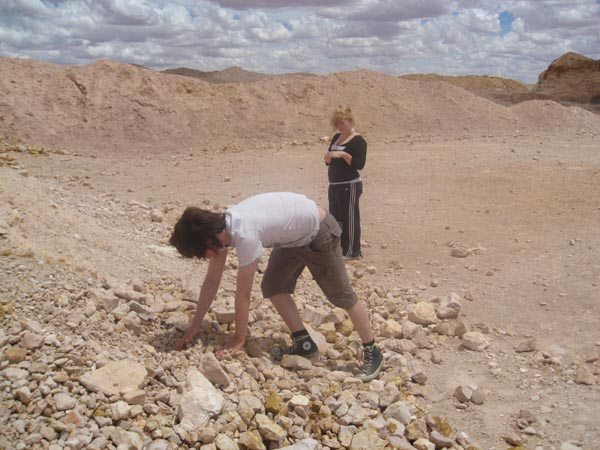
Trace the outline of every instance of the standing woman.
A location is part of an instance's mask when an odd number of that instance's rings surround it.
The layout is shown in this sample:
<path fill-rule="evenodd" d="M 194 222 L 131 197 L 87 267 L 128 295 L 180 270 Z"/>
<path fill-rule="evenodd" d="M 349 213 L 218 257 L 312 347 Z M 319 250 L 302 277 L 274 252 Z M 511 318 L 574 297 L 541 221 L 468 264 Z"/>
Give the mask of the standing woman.
<path fill-rule="evenodd" d="M 340 106 L 333 113 L 331 117 L 331 124 L 336 132 L 331 141 L 327 152 L 324 156 L 325 162 L 328 166 L 329 189 L 328 193 L 329 203 L 329 211 L 342 226 L 341 242 L 343 254 L 347 259 L 357 259 L 362 257 L 360 243 L 361 234 L 360 223 L 359 199 L 363 189 L 359 171 L 364 167 L 366 160 L 367 144 L 363 137 L 354 130 L 354 119 L 350 108 Z"/>

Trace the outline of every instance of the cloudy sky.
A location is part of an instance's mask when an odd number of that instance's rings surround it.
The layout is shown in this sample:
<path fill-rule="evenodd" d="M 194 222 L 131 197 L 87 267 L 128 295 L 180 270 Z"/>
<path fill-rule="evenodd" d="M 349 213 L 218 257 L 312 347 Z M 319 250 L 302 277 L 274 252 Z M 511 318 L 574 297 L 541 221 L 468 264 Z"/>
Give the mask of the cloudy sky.
<path fill-rule="evenodd" d="M 467 74 L 482 74 L 503 76 L 533 83 L 551 61 L 567 51 L 575 51 L 595 59 L 600 58 L 600 0 L 305 0 L 301 1 L 279 0 L 55 0 L 0 0 L 0 56 L 24 57 L 64 64 L 83 64 L 99 59 L 109 59 L 140 64 L 157 69 L 183 66 L 205 71 L 218 70 L 233 66 L 266 73 L 311 72 L 321 74 L 365 68 L 393 75 L 410 73 Z"/>

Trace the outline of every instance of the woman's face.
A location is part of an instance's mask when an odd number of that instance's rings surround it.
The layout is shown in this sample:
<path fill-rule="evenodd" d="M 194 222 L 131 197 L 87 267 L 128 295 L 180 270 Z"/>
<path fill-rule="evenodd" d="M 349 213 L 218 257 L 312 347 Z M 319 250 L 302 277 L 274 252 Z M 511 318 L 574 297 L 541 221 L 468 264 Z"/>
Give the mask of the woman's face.
<path fill-rule="evenodd" d="M 338 123 L 337 128 L 337 130 L 342 133 L 348 132 L 352 130 L 352 124 L 350 121 L 343 119 Z"/>

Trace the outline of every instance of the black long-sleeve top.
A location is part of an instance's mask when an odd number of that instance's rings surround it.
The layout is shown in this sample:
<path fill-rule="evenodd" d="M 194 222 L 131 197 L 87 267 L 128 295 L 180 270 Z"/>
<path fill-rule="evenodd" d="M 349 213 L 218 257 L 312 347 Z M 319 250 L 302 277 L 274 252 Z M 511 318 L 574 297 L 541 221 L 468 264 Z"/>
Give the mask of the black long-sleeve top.
<path fill-rule="evenodd" d="M 333 136 L 329 146 L 328 151 L 334 151 L 339 150 L 344 151 L 352 155 L 351 163 L 349 166 L 343 158 L 335 158 L 331 160 L 328 170 L 328 178 L 330 183 L 334 183 L 345 182 L 353 180 L 360 176 L 358 171 L 364 168 L 366 162 L 367 144 L 364 138 L 359 135 L 354 136 L 351 140 L 340 146 L 333 145 L 339 136 L 339 132 Z"/>

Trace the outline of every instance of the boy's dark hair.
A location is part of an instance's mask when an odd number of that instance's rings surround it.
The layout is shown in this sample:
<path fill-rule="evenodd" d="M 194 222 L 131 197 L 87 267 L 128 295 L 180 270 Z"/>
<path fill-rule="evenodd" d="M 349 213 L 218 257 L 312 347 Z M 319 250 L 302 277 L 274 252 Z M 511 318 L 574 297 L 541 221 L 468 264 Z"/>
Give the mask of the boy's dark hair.
<path fill-rule="evenodd" d="M 225 229 L 226 223 L 224 213 L 217 213 L 195 207 L 188 207 L 184 212 L 175 225 L 171 236 L 169 242 L 173 246 L 177 249 L 182 256 L 190 258 L 193 257 L 204 258 L 206 250 L 210 248 L 217 249 L 221 248 L 222 246 L 216 235 Z"/>

